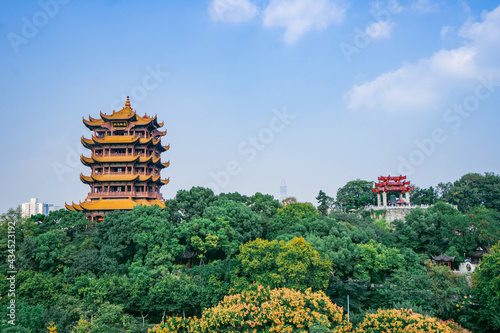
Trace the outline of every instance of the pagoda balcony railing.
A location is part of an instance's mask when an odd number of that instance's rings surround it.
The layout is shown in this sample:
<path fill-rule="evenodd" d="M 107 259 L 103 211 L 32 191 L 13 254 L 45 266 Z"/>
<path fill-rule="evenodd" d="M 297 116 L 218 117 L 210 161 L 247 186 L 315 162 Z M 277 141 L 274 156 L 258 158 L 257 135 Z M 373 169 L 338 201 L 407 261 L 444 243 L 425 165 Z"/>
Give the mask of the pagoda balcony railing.
<path fill-rule="evenodd" d="M 94 156 L 98 157 L 107 156 L 133 156 L 148 157 L 152 156 L 152 154 L 146 155 L 148 154 L 142 153 L 102 153 L 98 154 L 94 154 Z M 159 157 L 160 156 L 155 156 L 155 158 Z"/>
<path fill-rule="evenodd" d="M 153 192 L 127 191 L 117 191 L 115 192 L 99 192 L 91 193 L 93 192 L 88 193 L 88 198 L 99 198 L 104 197 L 102 198 L 119 197 L 130 197 L 151 198 L 160 198 L 162 194 Z"/>
<path fill-rule="evenodd" d="M 151 135 L 137 134 L 127 134 L 128 136 L 132 136 L 142 138 L 149 138 L 150 136 Z M 93 135 L 97 138 L 102 138 L 113 135 L 111 134 L 102 134 L 96 133 Z"/>
<path fill-rule="evenodd" d="M 133 156 L 132 154 L 122 153 L 105 153 L 104 156 Z"/>
<path fill-rule="evenodd" d="M 99 175 L 97 176 L 106 175 L 139 175 L 150 176 L 148 175 L 158 176 L 161 174 L 157 172 L 154 173 L 152 172 L 149 173 L 145 172 L 134 172 L 126 171 L 128 172 L 123 171 L 121 172 L 94 172 L 94 175 Z"/>

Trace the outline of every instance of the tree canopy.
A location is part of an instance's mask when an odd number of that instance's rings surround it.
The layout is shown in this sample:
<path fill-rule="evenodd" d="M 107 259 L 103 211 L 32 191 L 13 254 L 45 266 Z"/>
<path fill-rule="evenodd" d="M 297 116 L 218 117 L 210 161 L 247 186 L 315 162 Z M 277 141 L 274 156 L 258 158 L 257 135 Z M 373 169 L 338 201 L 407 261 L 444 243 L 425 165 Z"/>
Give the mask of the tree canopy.
<path fill-rule="evenodd" d="M 321 190 L 317 197 L 318 207 L 293 199 L 281 203 L 269 194 L 214 193 L 209 189 L 198 187 L 180 191 L 165 203 L 166 208 L 138 206 L 131 210 L 108 212 L 101 223 L 89 223 L 83 213 L 64 210 L 22 219 L 20 209 L 11 209 L 0 217 L 0 331 L 7 332 L 14 330 L 7 320 L 10 285 L 8 273 L 10 265 L 16 269 L 16 331 L 25 332 L 78 332 L 196 332 L 220 331 L 361 332 L 376 332 L 393 324 L 395 331 L 408 331 L 418 326 L 431 332 L 464 332 L 468 329 L 480 333 L 500 330 L 499 258 L 500 220 L 497 198 L 498 175 L 467 174 L 455 182 L 413 191 L 413 202 L 433 206 L 412 209 L 403 220 L 385 221 L 364 206 L 376 203 L 376 195 L 371 191 L 372 183 L 358 179 L 349 182 L 337 192 L 335 201 Z M 492 253 L 483 255 L 481 263 L 472 276 L 455 272 L 466 257 L 480 248 Z M 440 254 L 456 257 L 450 268 L 432 262 L 431 257 Z M 350 323 L 345 322 L 348 296 Z"/>

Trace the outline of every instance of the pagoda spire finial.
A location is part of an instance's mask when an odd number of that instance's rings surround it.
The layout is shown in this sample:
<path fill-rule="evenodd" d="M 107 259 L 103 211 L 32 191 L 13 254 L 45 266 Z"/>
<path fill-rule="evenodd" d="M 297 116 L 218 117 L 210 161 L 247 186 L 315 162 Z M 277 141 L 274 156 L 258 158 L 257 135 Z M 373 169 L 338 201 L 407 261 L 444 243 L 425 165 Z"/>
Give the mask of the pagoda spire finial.
<path fill-rule="evenodd" d="M 127 99 L 125 105 L 126 108 L 131 108 L 130 99 L 129 101 L 129 96 L 127 96 Z"/>

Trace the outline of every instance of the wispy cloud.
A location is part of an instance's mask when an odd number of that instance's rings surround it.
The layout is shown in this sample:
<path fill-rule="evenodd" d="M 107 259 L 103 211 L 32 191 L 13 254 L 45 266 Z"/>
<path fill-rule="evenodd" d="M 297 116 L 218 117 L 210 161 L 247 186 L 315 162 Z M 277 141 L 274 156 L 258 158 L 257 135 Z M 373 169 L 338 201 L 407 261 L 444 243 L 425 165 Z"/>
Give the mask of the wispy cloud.
<path fill-rule="evenodd" d="M 248 0 L 212 0 L 209 8 L 209 12 L 211 17 L 214 21 L 219 21 L 223 22 L 236 23 L 243 22 L 251 20 L 255 17 L 258 12 L 256 5 L 255 5 Z"/>
<path fill-rule="evenodd" d="M 284 38 L 284 42 L 288 44 L 293 44 L 305 34 L 312 30 L 321 30 L 326 29 L 331 23 L 338 24 L 343 20 L 346 8 L 338 2 L 330 0 L 270 0 L 262 11 L 262 23 L 263 27 L 268 28 L 280 27 L 285 29 Z M 212 0 L 209 9 L 210 16 L 215 21 L 223 22 L 238 23 L 252 20 L 259 12 L 258 7 L 249 0 Z"/>
<path fill-rule="evenodd" d="M 436 11 L 438 8 L 438 4 L 428 0 L 414 0 L 416 1 L 412 1 L 411 7 L 419 12 L 424 13 Z"/>
<path fill-rule="evenodd" d="M 445 39 L 449 33 L 451 33 L 454 29 L 453 27 L 449 26 L 443 26 L 440 33 L 441 37 L 441 39 Z"/>
<path fill-rule="evenodd" d="M 269 4 L 265 9 L 263 15 L 263 26 L 267 28 L 276 27 L 281 27 L 285 28 L 284 41 L 288 44 L 293 44 L 306 33 L 311 30 L 323 30 L 333 23 L 338 24 L 343 20 L 345 13 L 345 8 L 334 2 L 326 0 L 271 0 Z"/>
<path fill-rule="evenodd" d="M 473 82 L 481 75 L 491 74 L 492 68 L 498 68 L 500 59 L 496 56 L 500 50 L 498 43 L 500 39 L 500 6 L 490 12 L 483 13 L 482 22 L 468 22 L 460 30 L 459 35 L 464 38 L 464 46 L 450 50 L 441 50 L 429 57 L 420 60 L 416 63 L 405 65 L 394 71 L 382 74 L 375 79 L 353 87 L 345 95 L 348 108 L 353 109 L 364 108 L 391 111 L 414 110 L 428 110 L 438 108 L 442 102 L 452 90 Z"/>
<path fill-rule="evenodd" d="M 365 32 L 367 35 L 373 39 L 386 39 L 390 37 L 391 32 L 395 26 L 395 23 L 390 21 L 382 21 L 378 22 L 375 22 L 366 27 Z"/>

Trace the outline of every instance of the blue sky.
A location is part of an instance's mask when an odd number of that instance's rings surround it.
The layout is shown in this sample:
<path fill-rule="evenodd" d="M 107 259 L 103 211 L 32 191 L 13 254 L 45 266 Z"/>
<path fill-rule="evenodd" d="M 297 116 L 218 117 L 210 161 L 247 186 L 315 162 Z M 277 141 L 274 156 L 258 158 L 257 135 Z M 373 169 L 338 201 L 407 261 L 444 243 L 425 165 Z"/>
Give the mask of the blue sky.
<path fill-rule="evenodd" d="M 128 94 L 138 114 L 158 114 L 168 132 L 162 143 L 172 145 L 162 158 L 172 164 L 161 174 L 172 181 L 161 190 L 165 198 L 172 198 L 179 189 L 210 185 L 216 192 L 269 193 L 278 197 L 281 179 L 287 180 L 288 194 L 313 203 L 320 189 L 333 197 L 340 186 L 353 179 L 375 180 L 380 175 L 406 173 L 411 182 L 424 187 L 455 180 L 467 172 L 500 172 L 500 7 L 497 1 L 387 1 L 279 0 L 119 1 L 42 0 L 3 3 L 0 13 L 0 77 L 1 101 L 0 144 L 1 162 L 0 213 L 34 197 L 57 205 L 84 199 L 90 190 L 77 176 L 90 173 L 79 161 L 80 153 L 89 154 L 80 144 L 81 135 L 90 136 L 80 119 L 121 109 Z"/>

